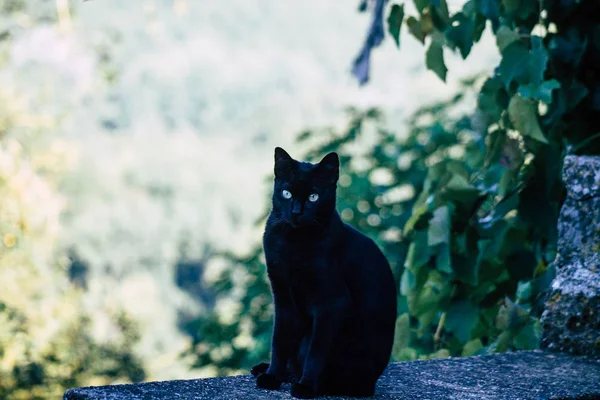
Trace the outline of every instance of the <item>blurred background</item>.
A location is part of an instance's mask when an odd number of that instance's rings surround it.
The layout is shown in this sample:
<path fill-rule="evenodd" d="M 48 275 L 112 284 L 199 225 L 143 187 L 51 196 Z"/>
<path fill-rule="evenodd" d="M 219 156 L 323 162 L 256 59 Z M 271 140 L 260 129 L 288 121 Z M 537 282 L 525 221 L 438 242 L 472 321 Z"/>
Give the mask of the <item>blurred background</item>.
<path fill-rule="evenodd" d="M 254 363 L 268 360 L 272 311 L 260 245 L 262 224 L 269 208 L 273 147 L 282 145 L 294 158 L 316 160 L 329 150 L 339 151 L 342 161 L 339 208 L 344 219 L 373 237 L 389 257 L 399 289 L 399 312 L 393 361 L 452 356 L 536 347 L 540 329 L 535 312 L 537 296 L 551 276 L 536 247 L 524 239 L 527 226 L 511 223 L 510 206 L 500 228 L 482 222 L 504 239 L 476 239 L 456 227 L 463 205 L 479 201 L 478 193 L 466 180 L 487 165 L 481 117 L 474 113 L 479 89 L 501 58 L 489 25 L 464 62 L 459 53 L 445 49 L 446 82 L 425 66 L 426 47 L 402 24 L 400 51 L 390 36 L 371 53 L 370 81 L 362 87 L 350 71 L 372 21 L 372 4 L 361 14 L 359 1 L 325 0 L 283 1 L 121 0 L 0 0 L 0 399 L 59 398 L 67 387 L 246 373 Z M 510 186 L 497 186 L 503 174 L 519 168 L 525 155 L 516 141 L 507 143 L 485 190 L 496 191 L 492 200 L 511 191 Z M 448 205 L 433 202 L 431 180 L 450 170 L 454 172 Z M 448 0 L 450 14 L 471 2 Z M 406 14 L 421 12 L 407 1 Z M 424 263 L 436 264 L 427 272 Z"/>

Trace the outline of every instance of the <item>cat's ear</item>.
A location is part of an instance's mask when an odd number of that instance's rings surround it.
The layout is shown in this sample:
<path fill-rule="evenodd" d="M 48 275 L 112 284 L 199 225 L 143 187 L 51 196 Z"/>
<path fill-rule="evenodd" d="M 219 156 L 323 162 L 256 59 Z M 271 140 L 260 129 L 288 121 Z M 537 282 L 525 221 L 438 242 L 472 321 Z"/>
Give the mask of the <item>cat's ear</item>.
<path fill-rule="evenodd" d="M 274 156 L 275 164 L 276 164 L 281 161 L 290 161 L 294 160 L 292 158 L 284 149 L 280 147 L 276 147 L 274 152 Z"/>
<path fill-rule="evenodd" d="M 339 175 L 339 159 L 338 154 L 334 152 L 330 152 L 320 161 L 318 165 L 323 174 L 325 174 L 328 178 L 334 182 L 337 182 Z"/>
<path fill-rule="evenodd" d="M 293 165 L 293 161 L 292 157 L 283 149 L 279 147 L 276 147 L 274 153 L 274 172 L 276 178 L 280 178 L 286 176 L 289 172 Z"/>

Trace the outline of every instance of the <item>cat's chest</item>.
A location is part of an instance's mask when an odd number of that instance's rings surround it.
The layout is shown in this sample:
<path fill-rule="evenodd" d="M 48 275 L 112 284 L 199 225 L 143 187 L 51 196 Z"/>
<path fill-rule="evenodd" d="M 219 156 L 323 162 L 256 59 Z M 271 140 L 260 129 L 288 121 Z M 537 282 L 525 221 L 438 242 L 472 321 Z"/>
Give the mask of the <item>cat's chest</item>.
<path fill-rule="evenodd" d="M 273 234 L 265 237 L 264 248 L 267 260 L 272 260 L 279 264 L 283 264 L 294 269 L 305 269 L 323 261 L 325 259 L 330 257 L 331 253 L 331 249 L 327 239 L 297 236 L 291 235 L 281 235 Z"/>

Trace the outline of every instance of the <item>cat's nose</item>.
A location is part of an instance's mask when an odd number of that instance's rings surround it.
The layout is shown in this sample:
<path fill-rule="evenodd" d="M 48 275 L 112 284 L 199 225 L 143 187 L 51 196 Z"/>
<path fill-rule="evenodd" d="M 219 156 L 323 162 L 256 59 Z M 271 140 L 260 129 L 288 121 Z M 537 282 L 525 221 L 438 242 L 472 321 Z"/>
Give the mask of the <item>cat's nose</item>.
<path fill-rule="evenodd" d="M 296 202 L 292 204 L 291 215 L 294 217 L 296 217 L 302 214 L 302 206 L 301 204 Z"/>

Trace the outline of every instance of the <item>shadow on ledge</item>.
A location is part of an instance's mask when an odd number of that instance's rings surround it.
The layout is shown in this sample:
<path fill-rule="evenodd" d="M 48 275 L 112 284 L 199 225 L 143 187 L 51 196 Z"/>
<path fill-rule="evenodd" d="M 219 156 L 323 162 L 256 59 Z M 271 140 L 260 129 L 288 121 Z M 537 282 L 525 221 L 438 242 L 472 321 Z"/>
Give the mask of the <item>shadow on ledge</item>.
<path fill-rule="evenodd" d="M 376 393 L 371 399 L 424 400 L 452 399 L 503 400 L 584 400 L 600 399 L 600 361 L 582 357 L 536 351 L 525 351 L 492 355 L 407 362 L 390 364 L 378 383 Z M 280 391 L 269 391 L 255 388 L 255 379 L 249 375 L 196 380 L 185 380 L 71 389 L 65 392 L 63 400 L 147 400 L 180 399 L 184 400 L 291 399 L 288 385 L 284 385 Z"/>

